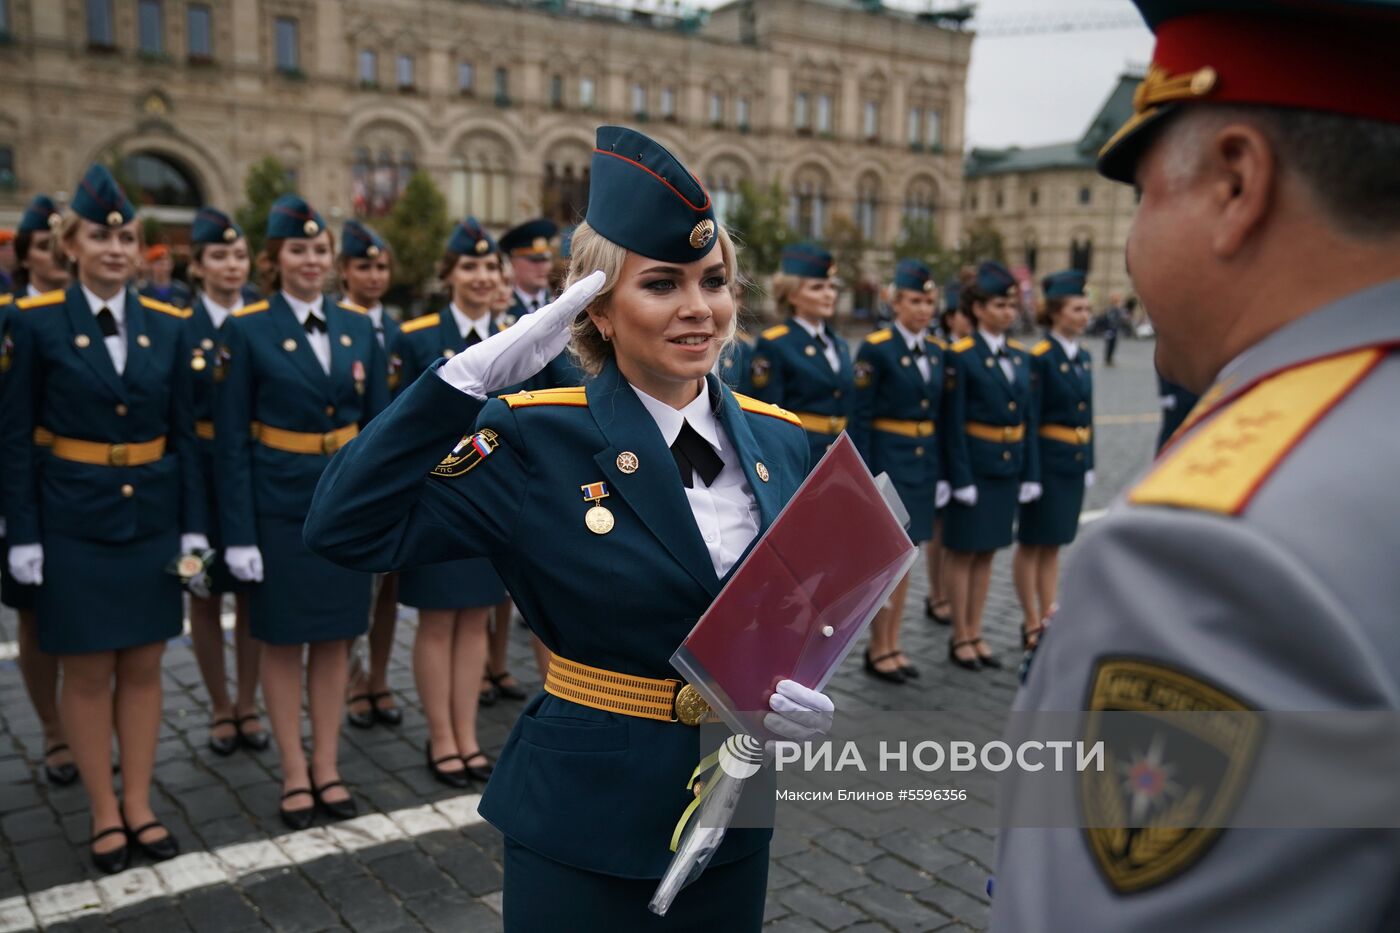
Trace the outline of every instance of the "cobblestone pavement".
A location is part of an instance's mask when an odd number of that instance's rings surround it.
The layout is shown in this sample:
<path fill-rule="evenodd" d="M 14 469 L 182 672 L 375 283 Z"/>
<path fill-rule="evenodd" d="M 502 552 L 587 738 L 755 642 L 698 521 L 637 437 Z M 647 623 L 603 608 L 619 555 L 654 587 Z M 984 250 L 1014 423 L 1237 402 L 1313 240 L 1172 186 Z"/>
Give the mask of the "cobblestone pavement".
<path fill-rule="evenodd" d="M 288 835 L 277 817 L 279 787 L 273 750 L 217 758 L 205 746 L 207 713 L 197 668 L 186 638 L 171 643 L 164 666 L 164 715 L 156 774 L 156 810 L 188 853 L 175 862 L 100 879 L 87 860 L 88 816 L 81 787 L 50 788 L 40 776 L 41 737 L 12 656 L 16 618 L 8 609 L 0 619 L 0 929 L 184 931 L 459 930 L 478 932 L 500 929 L 501 838 L 475 815 L 475 794 L 457 795 L 433 781 L 423 765 L 425 730 L 409 667 L 414 612 L 405 609 L 390 679 L 406 712 L 401 728 L 343 729 L 342 773 L 369 814 L 349 824 Z M 995 817 L 990 789 L 976 786 L 967 805 L 913 817 L 903 804 L 804 811 L 792 822 L 783 817 L 773 844 L 767 916 L 770 931 L 981 930 L 989 923 L 986 881 L 993 863 Z M 923 670 L 921 679 L 901 687 L 864 676 L 857 651 L 828 688 L 839 709 L 938 710 L 981 730 L 997 730 L 1015 695 L 1015 671 L 968 673 L 946 664 L 946 630 L 925 620 L 921 607 L 926 584 L 921 560 L 911 590 L 902 644 Z M 1121 342 L 1117 367 L 1098 369 L 1097 485 L 1087 496 L 1086 511 L 1102 509 L 1148 461 L 1158 426 L 1150 343 Z M 1019 616 L 1005 552 L 997 559 L 986 618 L 988 641 L 1007 660 L 1017 657 Z M 482 741 L 489 753 L 500 749 L 520 704 L 502 703 L 482 713 Z M 526 639 L 516 631 L 511 666 L 530 687 L 538 687 Z M 1090 341 L 1096 360 L 1102 360 L 1102 346 Z"/>

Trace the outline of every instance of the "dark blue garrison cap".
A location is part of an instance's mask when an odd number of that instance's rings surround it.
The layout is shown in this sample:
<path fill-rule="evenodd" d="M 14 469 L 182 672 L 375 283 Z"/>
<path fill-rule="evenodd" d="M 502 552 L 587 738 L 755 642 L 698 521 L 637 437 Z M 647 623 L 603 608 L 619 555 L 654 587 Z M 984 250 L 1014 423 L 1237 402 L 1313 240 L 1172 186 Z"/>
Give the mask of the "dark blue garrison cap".
<path fill-rule="evenodd" d="M 242 230 L 227 214 L 214 208 L 203 207 L 196 215 L 191 228 L 191 243 L 196 244 L 214 244 L 233 243 L 244 234 Z"/>
<path fill-rule="evenodd" d="M 1086 277 L 1083 272 L 1071 269 L 1059 271 L 1046 276 L 1042 281 L 1042 285 L 1046 298 L 1080 297 L 1085 294 Z"/>
<path fill-rule="evenodd" d="M 455 226 L 447 244 L 447 251 L 460 255 L 468 255 L 485 256 L 498 251 L 497 243 L 482 227 L 475 217 L 468 217 Z"/>
<path fill-rule="evenodd" d="M 71 203 L 72 210 L 84 219 L 111 227 L 121 226 L 135 217 L 135 209 L 106 166 L 94 163 L 79 182 Z"/>
<path fill-rule="evenodd" d="M 977 270 L 976 284 L 979 289 L 990 296 L 1016 297 L 1019 293 L 1017 281 L 1002 264 L 992 261 L 984 261 Z"/>
<path fill-rule="evenodd" d="M 554 222 L 545 218 L 536 218 L 513 227 L 502 236 L 499 242 L 501 250 L 512 256 L 536 256 L 548 258 L 550 254 L 550 241 L 558 232 L 558 227 Z"/>
<path fill-rule="evenodd" d="M 837 274 L 832 253 L 814 242 L 802 242 L 786 246 L 781 253 L 780 269 L 783 274 L 800 277 L 813 278 L 831 278 Z"/>
<path fill-rule="evenodd" d="M 270 239 L 307 239 L 315 237 L 325 230 L 326 226 L 321 216 L 301 197 L 294 195 L 284 195 L 275 201 L 269 214 L 266 235 Z"/>
<path fill-rule="evenodd" d="M 29 233 L 56 229 L 61 223 L 61 214 L 51 198 L 44 194 L 38 194 L 31 200 L 23 214 L 17 229 L 17 233 Z"/>
<path fill-rule="evenodd" d="M 342 232 L 342 255 L 347 258 L 375 258 L 388 252 L 387 244 L 376 232 L 358 221 L 352 219 L 345 222 Z"/>
<path fill-rule="evenodd" d="M 931 272 L 926 264 L 916 259 L 903 259 L 897 263 L 894 275 L 894 284 L 896 288 L 924 292 L 932 292 L 936 286 L 933 280 Z"/>

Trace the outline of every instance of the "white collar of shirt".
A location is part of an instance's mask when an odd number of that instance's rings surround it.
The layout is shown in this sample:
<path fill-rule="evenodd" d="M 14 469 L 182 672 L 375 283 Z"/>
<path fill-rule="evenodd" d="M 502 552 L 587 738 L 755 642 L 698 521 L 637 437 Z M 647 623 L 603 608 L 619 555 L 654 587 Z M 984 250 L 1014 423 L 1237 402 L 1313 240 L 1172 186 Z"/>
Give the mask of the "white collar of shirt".
<path fill-rule="evenodd" d="M 33 297 L 43 294 L 42 292 L 35 288 L 32 282 L 26 284 L 26 297 Z"/>
<path fill-rule="evenodd" d="M 548 298 L 548 288 L 541 289 L 535 293 L 528 293 L 516 287 L 514 290 L 521 303 L 532 310 L 537 310 L 547 302 Z"/>
<path fill-rule="evenodd" d="M 633 385 L 633 390 L 656 423 L 668 447 L 675 442 L 685 422 L 689 422 L 692 428 L 718 452 L 722 452 L 724 448 L 718 423 L 710 404 L 709 388 L 707 382 L 696 398 L 684 408 L 679 410 L 650 396 Z"/>
<path fill-rule="evenodd" d="M 236 303 L 230 307 L 226 307 L 216 302 L 206 293 L 202 293 L 201 298 L 215 328 L 220 328 L 225 320 L 235 311 L 241 308 L 244 303 L 240 294 L 236 298 Z"/>
<path fill-rule="evenodd" d="M 1078 344 L 1076 340 L 1067 339 L 1052 331 L 1050 335 L 1053 338 L 1061 345 L 1070 361 L 1076 361 L 1078 349 Z"/>
<path fill-rule="evenodd" d="M 483 341 L 490 336 L 489 331 L 491 316 L 489 312 L 476 319 L 470 318 L 452 301 L 450 308 L 458 329 L 464 340 L 467 336 L 474 330 Z"/>
<path fill-rule="evenodd" d="M 987 344 L 994 355 L 998 350 L 1002 349 L 1005 343 L 1005 335 L 993 335 L 978 327 L 977 332 Z"/>
<path fill-rule="evenodd" d="M 822 323 L 814 324 L 798 316 L 794 316 L 794 320 L 810 335 L 814 338 L 818 338 L 825 339 L 825 327 Z"/>
<path fill-rule="evenodd" d="M 912 332 L 906 329 L 896 321 L 894 327 L 903 338 L 905 346 L 912 348 L 923 343 L 923 337 Z"/>
<path fill-rule="evenodd" d="M 299 324 L 304 327 L 308 317 L 313 311 L 325 322 L 326 316 L 323 308 L 324 296 L 320 295 L 311 303 L 304 302 L 292 296 L 284 290 L 281 295 L 291 308 Z"/>
<path fill-rule="evenodd" d="M 378 303 L 366 309 L 373 326 L 376 330 L 383 327 L 383 319 L 384 309 L 382 303 Z"/>
<path fill-rule="evenodd" d="M 125 300 L 124 291 L 107 300 L 102 299 L 85 286 L 79 285 L 94 317 L 104 307 L 109 309 L 113 315 L 120 331 L 124 322 Z"/>

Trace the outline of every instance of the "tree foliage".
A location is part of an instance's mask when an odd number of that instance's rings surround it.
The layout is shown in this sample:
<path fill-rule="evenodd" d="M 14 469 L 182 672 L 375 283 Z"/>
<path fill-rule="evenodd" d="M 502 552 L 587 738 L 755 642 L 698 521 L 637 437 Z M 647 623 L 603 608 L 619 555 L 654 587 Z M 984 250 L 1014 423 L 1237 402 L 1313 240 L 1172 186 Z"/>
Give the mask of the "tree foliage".
<path fill-rule="evenodd" d="M 235 213 L 235 219 L 244 231 L 250 252 L 254 256 L 261 251 L 265 238 L 267 219 L 273 203 L 284 194 L 294 193 L 294 188 L 283 165 L 274 157 L 268 156 L 251 166 L 245 179 L 245 200 Z"/>
<path fill-rule="evenodd" d="M 426 172 L 420 170 L 413 174 L 391 212 L 380 227 L 380 232 L 390 245 L 394 259 L 395 295 L 406 303 L 430 290 L 435 269 L 451 230 L 452 222 L 447 212 L 446 199 Z"/>
<path fill-rule="evenodd" d="M 961 264 L 975 265 L 988 260 L 1005 264 L 1005 248 L 1002 236 L 989 220 L 984 218 L 976 221 L 966 230 L 963 242 L 958 257 Z"/>

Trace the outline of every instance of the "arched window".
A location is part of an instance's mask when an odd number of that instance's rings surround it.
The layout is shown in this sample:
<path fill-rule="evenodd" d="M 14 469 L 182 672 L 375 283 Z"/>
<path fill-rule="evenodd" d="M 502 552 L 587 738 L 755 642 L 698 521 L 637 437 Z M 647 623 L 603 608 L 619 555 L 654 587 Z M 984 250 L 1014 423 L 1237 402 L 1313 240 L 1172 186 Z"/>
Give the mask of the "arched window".
<path fill-rule="evenodd" d="M 140 205 L 187 208 L 198 208 L 204 204 L 203 195 L 193 173 L 183 164 L 168 156 L 149 152 L 136 152 L 121 159 L 120 174 L 129 187 L 127 192 L 134 202 Z"/>
<path fill-rule="evenodd" d="M 576 141 L 565 141 L 552 146 L 546 157 L 541 193 L 542 213 L 562 226 L 576 224 L 586 211 L 589 193 L 591 150 Z"/>
<path fill-rule="evenodd" d="M 1087 234 L 1079 234 L 1072 240 L 1070 251 L 1070 267 L 1086 274 L 1090 272 L 1093 251 L 1092 240 Z"/>
<path fill-rule="evenodd" d="M 449 212 L 453 218 L 474 216 L 484 223 L 507 223 L 511 218 L 511 166 L 514 160 L 512 154 L 504 141 L 492 135 L 483 133 L 470 135 L 460 146 L 456 164 L 451 174 L 448 195 Z"/>
<path fill-rule="evenodd" d="M 1037 238 L 1033 232 L 1028 232 L 1024 235 L 1023 242 L 1023 252 L 1024 264 L 1032 274 L 1036 274 L 1038 263 L 1038 251 Z"/>
<path fill-rule="evenodd" d="M 722 157 L 713 164 L 706 176 L 705 183 L 714 204 L 716 214 L 720 221 L 727 223 L 740 201 L 740 189 L 743 181 L 747 176 L 747 171 L 744 165 L 732 157 Z"/>
<path fill-rule="evenodd" d="M 878 238 L 879 227 L 880 186 L 878 177 L 873 173 L 867 173 L 858 181 L 856 202 L 855 219 L 863 240 L 874 241 Z"/>
<path fill-rule="evenodd" d="M 796 173 L 790 194 L 789 211 L 789 226 L 803 238 L 822 238 L 828 217 L 828 180 L 823 172 L 813 166 L 809 166 Z"/>
<path fill-rule="evenodd" d="M 916 179 L 910 184 L 906 192 L 904 208 L 904 218 L 907 228 L 931 231 L 934 227 L 936 208 L 936 194 L 933 182 L 926 177 Z M 973 207 L 975 210 L 976 202 L 974 195 Z"/>
<path fill-rule="evenodd" d="M 416 168 L 416 154 L 407 133 L 396 125 L 380 123 L 371 126 L 360 134 L 359 143 L 354 151 L 351 174 L 351 193 L 352 209 L 357 217 L 376 217 L 386 215 L 391 211 Z"/>

